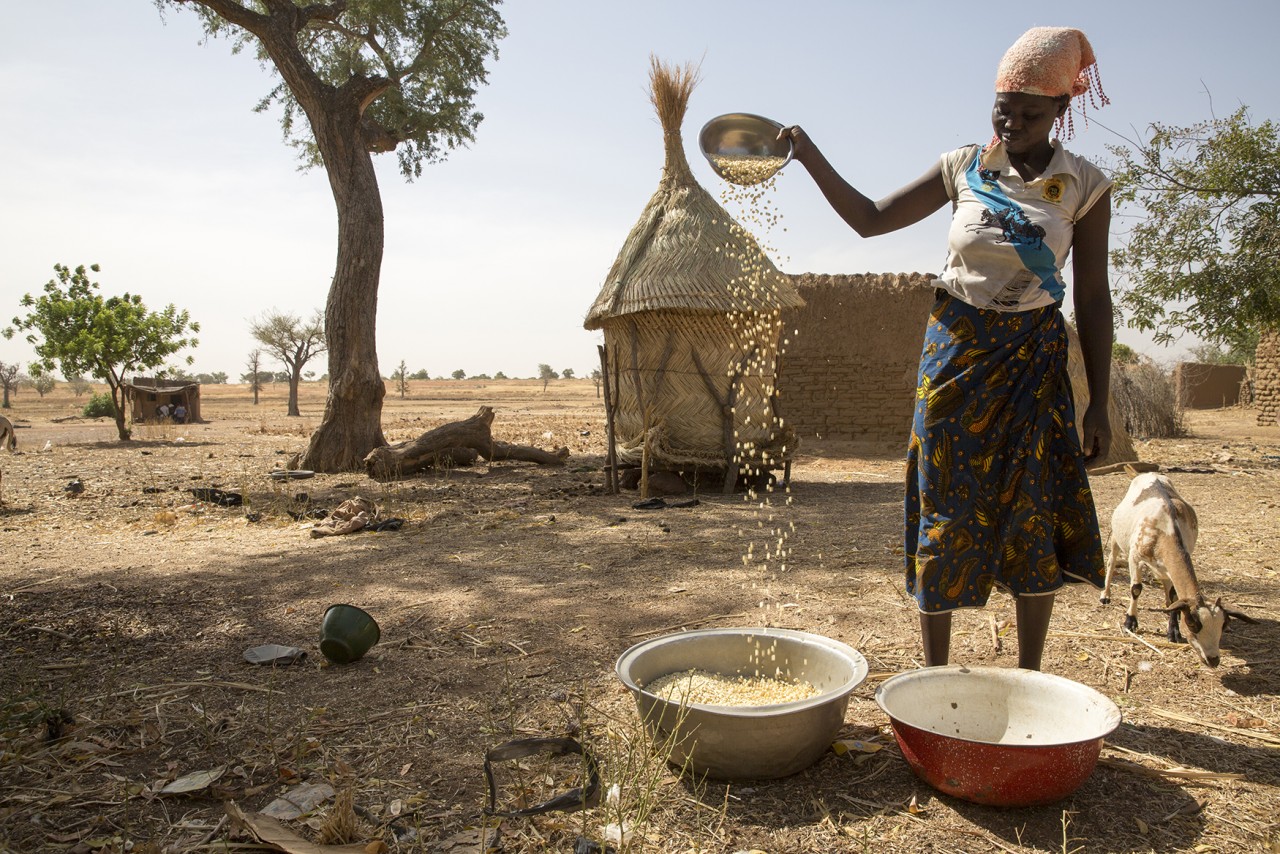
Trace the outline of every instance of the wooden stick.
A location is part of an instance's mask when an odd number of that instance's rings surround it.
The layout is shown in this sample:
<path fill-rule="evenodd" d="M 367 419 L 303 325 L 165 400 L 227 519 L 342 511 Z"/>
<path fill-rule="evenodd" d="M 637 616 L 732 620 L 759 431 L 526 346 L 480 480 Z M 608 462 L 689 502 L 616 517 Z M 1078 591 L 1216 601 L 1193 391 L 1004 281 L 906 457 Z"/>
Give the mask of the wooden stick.
<path fill-rule="evenodd" d="M 1147 710 L 1161 717 L 1181 722 L 1199 725 L 1208 728 L 1240 735 L 1270 744 L 1280 745 L 1280 738 L 1269 734 L 1256 732 L 1243 728 L 1225 726 L 1204 721 L 1179 713 L 1151 707 Z"/>
<path fill-rule="evenodd" d="M 699 620 L 683 622 L 675 625 L 661 628 L 637 632 L 626 636 L 628 639 L 647 635 L 665 633 L 675 631 L 690 626 L 694 626 L 722 619 L 741 618 L 748 616 L 745 612 L 735 614 L 727 614 L 713 615 Z"/>

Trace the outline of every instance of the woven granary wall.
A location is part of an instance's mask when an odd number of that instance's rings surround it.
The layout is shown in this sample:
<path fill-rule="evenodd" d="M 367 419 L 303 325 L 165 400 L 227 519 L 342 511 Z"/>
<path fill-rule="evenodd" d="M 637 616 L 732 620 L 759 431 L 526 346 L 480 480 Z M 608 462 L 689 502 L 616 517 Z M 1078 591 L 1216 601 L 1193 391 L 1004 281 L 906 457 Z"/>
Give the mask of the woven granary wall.
<path fill-rule="evenodd" d="M 783 335 L 789 339 L 782 357 L 779 383 L 782 415 L 802 440 L 807 437 L 849 439 L 905 445 L 910 428 L 918 367 L 925 325 L 935 297 L 926 274 L 876 274 L 842 275 L 802 274 L 791 277 L 806 306 L 783 310 Z"/>
<path fill-rule="evenodd" d="M 1280 331 L 1262 332 L 1255 354 L 1255 379 L 1254 398 L 1258 411 L 1257 424 L 1271 426 L 1280 425 Z"/>
<path fill-rule="evenodd" d="M 779 455 L 791 431 L 778 429 L 772 407 L 779 327 L 777 319 L 709 312 L 653 311 L 612 318 L 602 323 L 615 397 L 614 428 L 619 457 L 625 463 L 640 463 L 647 430 L 650 454 L 656 465 L 685 465 L 724 466 L 735 458 L 753 461 Z M 722 405 L 728 403 L 733 386 L 732 421 L 726 424 Z M 728 451 L 726 442 L 743 444 L 743 452 Z"/>
<path fill-rule="evenodd" d="M 1194 362 L 1184 362 L 1175 366 L 1173 377 L 1178 409 L 1206 409 L 1239 405 L 1242 384 L 1245 380 L 1246 372 L 1244 366 L 1207 364 Z"/>

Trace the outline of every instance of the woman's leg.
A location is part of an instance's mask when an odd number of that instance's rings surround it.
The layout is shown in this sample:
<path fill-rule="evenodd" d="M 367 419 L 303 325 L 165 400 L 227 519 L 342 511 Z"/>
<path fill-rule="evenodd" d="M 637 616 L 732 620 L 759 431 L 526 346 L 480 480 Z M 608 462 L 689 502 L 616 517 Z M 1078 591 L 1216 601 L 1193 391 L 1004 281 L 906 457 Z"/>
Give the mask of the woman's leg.
<path fill-rule="evenodd" d="M 1019 668 L 1032 670 L 1040 670 L 1042 657 L 1054 601 L 1054 594 L 1046 595 L 1024 595 L 1016 598 L 1016 624 L 1019 648 Z"/>
<path fill-rule="evenodd" d="M 932 614 L 920 613 L 920 622 L 926 667 L 946 665 L 949 660 L 949 646 L 952 622 L 952 615 L 950 611 L 945 613 Z"/>

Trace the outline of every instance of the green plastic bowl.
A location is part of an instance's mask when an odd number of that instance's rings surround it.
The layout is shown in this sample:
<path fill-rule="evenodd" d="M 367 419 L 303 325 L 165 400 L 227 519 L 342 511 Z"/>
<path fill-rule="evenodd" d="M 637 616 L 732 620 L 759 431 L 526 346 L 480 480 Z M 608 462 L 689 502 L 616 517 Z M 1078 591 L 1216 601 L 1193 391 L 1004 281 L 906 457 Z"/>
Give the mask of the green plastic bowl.
<path fill-rule="evenodd" d="M 347 604 L 334 604 L 327 609 L 322 620 L 319 645 L 321 653 L 330 661 L 336 664 L 347 664 L 359 660 L 380 640 L 380 628 L 372 616 L 358 607 Z"/>

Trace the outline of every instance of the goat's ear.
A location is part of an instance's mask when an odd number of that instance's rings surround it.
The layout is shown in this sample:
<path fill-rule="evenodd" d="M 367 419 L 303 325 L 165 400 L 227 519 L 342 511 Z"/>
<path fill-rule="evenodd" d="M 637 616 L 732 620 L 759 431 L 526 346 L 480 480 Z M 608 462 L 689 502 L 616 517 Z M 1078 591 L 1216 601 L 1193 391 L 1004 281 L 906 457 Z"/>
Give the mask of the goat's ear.
<path fill-rule="evenodd" d="M 1235 611 L 1221 605 L 1219 599 L 1219 605 L 1228 623 L 1231 618 L 1235 618 L 1247 623 L 1254 624 L 1258 624 L 1258 620 L 1238 611 Z M 1226 622 L 1223 623 L 1225 628 Z"/>
<path fill-rule="evenodd" d="M 1197 601 L 1184 598 L 1171 604 L 1162 610 L 1171 615 L 1181 613 L 1190 631 L 1197 633 L 1202 630 L 1202 623 L 1197 612 Z"/>

